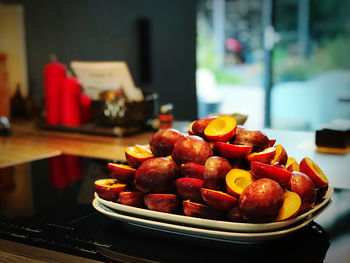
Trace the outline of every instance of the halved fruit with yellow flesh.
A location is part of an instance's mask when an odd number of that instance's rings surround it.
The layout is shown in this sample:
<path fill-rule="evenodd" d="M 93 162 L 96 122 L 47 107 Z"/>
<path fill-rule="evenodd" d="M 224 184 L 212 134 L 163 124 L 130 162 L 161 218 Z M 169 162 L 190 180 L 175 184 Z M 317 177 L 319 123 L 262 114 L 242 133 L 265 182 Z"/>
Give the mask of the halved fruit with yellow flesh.
<path fill-rule="evenodd" d="M 124 183 L 131 182 L 133 179 L 136 171 L 137 170 L 132 167 L 128 165 L 116 163 L 111 163 L 111 162 L 107 165 L 111 173 L 111 177 L 121 182 L 126 182 Z"/>
<path fill-rule="evenodd" d="M 289 219 L 294 217 L 298 213 L 301 206 L 301 199 L 298 194 L 290 191 L 285 191 L 284 194 L 284 200 L 282 206 L 279 211 L 278 215 L 275 221 L 280 221 Z"/>
<path fill-rule="evenodd" d="M 309 176 L 313 182 L 316 187 L 322 188 L 327 186 L 328 184 L 329 183 L 327 178 L 323 172 L 319 167 L 314 161 L 307 157 L 306 157 L 304 158 L 303 158 L 299 165 L 300 172 L 302 172 Z"/>
<path fill-rule="evenodd" d="M 113 179 L 99 179 L 94 182 L 94 187 L 96 192 L 100 198 L 110 201 L 114 201 L 118 199 L 120 193 L 125 190 L 126 186 L 126 184 L 122 184 Z"/>
<path fill-rule="evenodd" d="M 128 164 L 134 168 L 135 168 L 139 167 L 141 163 L 153 157 L 154 157 L 154 155 L 150 149 L 149 146 L 139 145 L 134 145 L 136 146 L 128 147 L 125 150 L 125 156 L 128 163 Z"/>
<path fill-rule="evenodd" d="M 228 194 L 221 191 L 211 190 L 213 189 L 202 188 L 201 190 L 201 194 L 204 201 L 211 207 L 215 209 L 223 211 L 227 211 L 231 209 L 237 204 L 238 200 L 234 197 Z"/>
<path fill-rule="evenodd" d="M 227 191 L 228 193 L 233 195 L 239 197 L 247 186 L 249 186 L 253 181 L 254 183 L 254 178 L 250 172 L 246 170 L 235 168 L 230 170 L 227 174 L 225 179 L 226 181 L 226 185 Z"/>
<path fill-rule="evenodd" d="M 247 156 L 252 150 L 254 146 L 242 145 L 236 145 L 223 142 L 215 142 L 214 145 L 214 149 L 222 156 L 231 161 Z"/>
<path fill-rule="evenodd" d="M 276 148 L 274 147 L 267 147 L 269 148 L 265 148 L 263 151 L 250 153 L 251 154 L 247 155 L 247 159 L 251 162 L 253 161 L 257 161 L 263 163 L 265 163 L 270 164 L 273 159 L 276 153 Z"/>
<path fill-rule="evenodd" d="M 236 121 L 235 119 L 229 116 L 227 116 L 223 115 L 211 121 L 206 127 L 204 131 L 204 134 L 207 139 L 214 141 L 229 141 L 235 134 L 237 126 Z"/>
<path fill-rule="evenodd" d="M 277 148 L 276 149 L 276 153 L 273 160 L 272 159 L 272 164 L 273 164 L 277 163 L 281 165 L 285 165 L 287 163 L 288 157 L 286 150 L 284 149 L 282 145 L 279 144 L 273 147 Z"/>

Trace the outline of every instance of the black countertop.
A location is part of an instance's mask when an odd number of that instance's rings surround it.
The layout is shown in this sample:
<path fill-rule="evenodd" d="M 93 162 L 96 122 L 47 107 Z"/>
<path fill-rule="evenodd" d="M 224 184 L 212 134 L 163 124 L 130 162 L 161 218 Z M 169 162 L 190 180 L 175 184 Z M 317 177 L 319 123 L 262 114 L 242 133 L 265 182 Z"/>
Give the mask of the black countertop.
<path fill-rule="evenodd" d="M 179 234 L 162 232 L 118 221 L 104 215 L 95 210 L 91 203 L 94 197 L 93 182 L 99 178 L 109 178 L 107 167 L 107 160 L 93 159 L 70 156 L 66 155 L 33 162 L 0 170 L 0 240 L 45 249 L 65 255 L 73 255 L 82 258 L 105 262 L 146 262 L 150 261 L 163 262 L 220 262 L 224 261 L 243 262 L 350 262 L 350 190 L 338 188 L 334 189 L 331 206 L 307 226 L 285 237 L 258 244 L 239 244 L 230 242 L 209 240 L 204 238 L 184 236 Z M 36 255 L 36 259 L 42 259 L 40 255 Z M 3 252 L 5 247 L 0 247 Z"/>

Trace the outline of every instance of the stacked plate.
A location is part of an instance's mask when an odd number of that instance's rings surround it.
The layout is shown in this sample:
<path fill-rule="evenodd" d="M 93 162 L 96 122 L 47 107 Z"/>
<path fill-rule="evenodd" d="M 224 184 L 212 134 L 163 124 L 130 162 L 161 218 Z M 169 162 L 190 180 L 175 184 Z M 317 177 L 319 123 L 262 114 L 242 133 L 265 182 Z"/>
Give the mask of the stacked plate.
<path fill-rule="evenodd" d="M 277 222 L 255 224 L 251 223 L 241 223 L 225 221 L 221 221 L 191 217 L 182 215 L 165 213 L 139 208 L 124 205 L 102 199 L 95 193 L 95 198 L 92 203 L 96 210 L 114 219 L 140 226 L 153 229 L 159 231 L 176 233 L 182 235 L 224 241 L 239 243 L 258 243 L 288 235 L 305 226 L 311 222 L 330 205 L 333 192 L 333 188 L 329 187 L 324 199 L 310 210 L 294 218 L 288 220 Z"/>

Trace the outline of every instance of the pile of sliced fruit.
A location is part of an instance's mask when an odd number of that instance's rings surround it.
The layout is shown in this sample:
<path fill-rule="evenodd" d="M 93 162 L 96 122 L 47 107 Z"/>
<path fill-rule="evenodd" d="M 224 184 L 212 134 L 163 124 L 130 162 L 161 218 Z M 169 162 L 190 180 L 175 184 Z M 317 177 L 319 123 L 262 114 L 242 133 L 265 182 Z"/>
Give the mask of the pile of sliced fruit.
<path fill-rule="evenodd" d="M 306 156 L 299 163 L 293 158 L 288 156 L 286 151 L 281 144 L 275 145 L 276 139 L 270 139 L 261 131 L 248 130 L 242 127 L 238 127 L 234 118 L 225 116 L 205 118 L 196 120 L 189 125 L 188 132 L 183 134 L 174 129 L 160 130 L 154 133 L 148 145 L 135 145 L 125 149 L 126 164 L 114 163 L 108 163 L 108 167 L 111 173 L 111 178 L 95 181 L 95 190 L 100 198 L 130 206 L 139 207 L 156 211 L 181 214 L 188 216 L 239 222 L 251 222 L 255 223 L 279 221 L 289 219 L 310 209 L 316 204 L 322 200 L 328 189 L 328 180 L 316 163 Z"/>

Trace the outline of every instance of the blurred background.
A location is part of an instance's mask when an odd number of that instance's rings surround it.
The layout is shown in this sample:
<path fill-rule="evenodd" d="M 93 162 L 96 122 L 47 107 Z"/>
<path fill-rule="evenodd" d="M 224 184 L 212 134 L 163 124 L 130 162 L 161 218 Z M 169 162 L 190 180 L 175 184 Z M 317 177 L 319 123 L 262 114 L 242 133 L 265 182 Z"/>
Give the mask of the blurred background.
<path fill-rule="evenodd" d="M 238 112 L 248 114 L 249 117 L 246 124 L 255 127 L 269 127 L 281 129 L 304 130 L 314 130 L 334 119 L 350 119 L 350 53 L 347 51 L 350 45 L 350 0 L 277 0 L 202 0 L 198 2 L 197 23 L 197 91 L 199 104 L 199 115 L 204 116 L 213 109 L 222 112 Z M 210 91 L 213 95 L 207 96 Z"/>
<path fill-rule="evenodd" d="M 208 0 L 187 1 L 135 0 L 125 1 L 97 0 L 49 0 L 0 0 L 0 70 L 6 74 L 9 90 L 6 96 L 13 97 L 19 90 L 24 97 L 29 97 L 40 107 L 44 101 L 43 67 L 50 62 L 50 55 L 55 54 L 60 62 L 68 66 L 72 60 L 93 61 L 126 61 L 136 85 L 143 90 L 158 93 L 160 104 L 169 103 L 174 104 L 174 117 L 178 120 L 191 120 L 204 117 L 214 112 L 248 114 L 246 125 L 255 128 L 270 127 L 280 129 L 303 130 L 313 130 L 334 119 L 350 119 L 350 15 L 350 0 Z M 6 79 L 2 73 L 1 82 Z"/>

